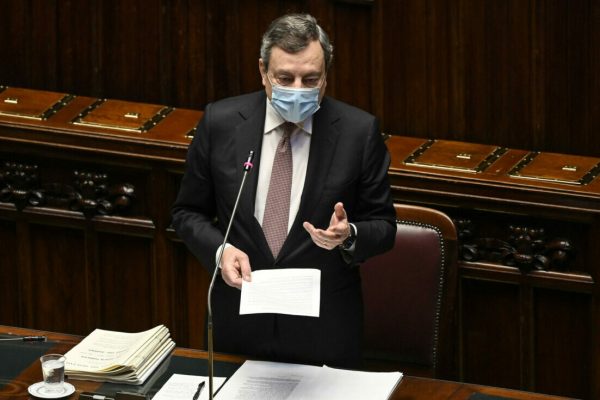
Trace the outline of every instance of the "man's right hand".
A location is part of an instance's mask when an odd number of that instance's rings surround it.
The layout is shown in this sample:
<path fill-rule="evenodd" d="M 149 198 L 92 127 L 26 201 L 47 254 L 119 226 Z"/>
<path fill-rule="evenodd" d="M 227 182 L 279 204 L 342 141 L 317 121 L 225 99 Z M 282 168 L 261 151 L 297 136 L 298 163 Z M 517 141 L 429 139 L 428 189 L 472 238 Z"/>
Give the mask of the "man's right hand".
<path fill-rule="evenodd" d="M 242 284 L 242 280 L 249 281 L 251 280 L 251 268 L 247 254 L 233 246 L 230 245 L 225 248 L 221 261 L 221 274 L 224 281 L 230 286 L 241 289 Z"/>

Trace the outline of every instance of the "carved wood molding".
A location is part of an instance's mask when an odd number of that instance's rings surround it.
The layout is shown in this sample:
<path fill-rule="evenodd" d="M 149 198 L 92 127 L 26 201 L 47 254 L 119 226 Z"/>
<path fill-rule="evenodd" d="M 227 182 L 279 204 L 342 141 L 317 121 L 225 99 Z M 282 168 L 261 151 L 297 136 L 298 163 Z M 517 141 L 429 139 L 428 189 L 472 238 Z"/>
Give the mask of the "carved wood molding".
<path fill-rule="evenodd" d="M 462 260 L 473 262 L 481 261 L 517 267 L 521 272 L 526 273 L 535 270 L 542 270 L 569 271 L 575 256 L 575 250 L 572 240 L 565 238 L 547 238 L 544 228 L 512 225 L 507 226 L 508 238 L 486 237 L 476 237 L 473 221 L 467 219 L 454 219 L 459 238 L 459 256 Z"/>
<path fill-rule="evenodd" d="M 87 218 L 91 218 L 96 215 L 111 215 L 120 214 L 129 209 L 135 197 L 135 187 L 128 183 L 122 183 L 110 184 L 108 174 L 77 170 L 72 171 L 73 180 L 69 183 L 59 182 L 42 182 L 39 176 L 39 165 L 7 161 L 3 161 L 0 168 L 0 202 L 13 203 L 20 212 L 26 207 L 33 207 L 42 206 L 67 209 L 80 212 Z"/>

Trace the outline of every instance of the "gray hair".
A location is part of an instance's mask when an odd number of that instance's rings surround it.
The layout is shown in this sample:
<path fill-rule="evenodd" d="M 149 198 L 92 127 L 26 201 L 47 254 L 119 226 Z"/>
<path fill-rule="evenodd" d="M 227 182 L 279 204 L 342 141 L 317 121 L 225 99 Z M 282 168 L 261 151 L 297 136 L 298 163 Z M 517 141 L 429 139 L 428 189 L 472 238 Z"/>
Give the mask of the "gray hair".
<path fill-rule="evenodd" d="M 289 53 L 296 53 L 307 47 L 312 41 L 317 40 L 319 41 L 323 50 L 326 70 L 328 70 L 333 60 L 333 47 L 326 32 L 318 25 L 316 19 L 312 16 L 308 14 L 289 14 L 278 18 L 272 22 L 262 38 L 260 53 L 265 69 L 268 70 L 272 47 L 277 46 Z"/>

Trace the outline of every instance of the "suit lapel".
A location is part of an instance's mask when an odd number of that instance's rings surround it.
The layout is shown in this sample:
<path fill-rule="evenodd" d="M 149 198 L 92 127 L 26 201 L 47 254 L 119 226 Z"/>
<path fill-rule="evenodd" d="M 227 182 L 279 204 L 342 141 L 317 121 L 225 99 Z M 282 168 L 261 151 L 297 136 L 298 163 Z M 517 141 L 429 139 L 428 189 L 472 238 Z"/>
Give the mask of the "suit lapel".
<path fill-rule="evenodd" d="M 252 170 L 247 175 L 244 189 L 240 198 L 240 202 L 238 206 L 238 212 L 240 215 L 239 221 L 248 221 L 248 229 L 254 240 L 257 247 L 261 251 L 268 257 L 272 257 L 271 253 L 263 233 L 262 228 L 254 216 L 256 192 L 258 181 L 258 172 L 260 165 L 261 151 L 263 136 L 266 108 L 266 96 L 263 91 L 261 96 L 257 96 L 257 101 L 247 104 L 249 105 L 238 112 L 242 118 L 242 122 L 236 126 L 235 141 L 236 160 L 239 160 L 240 166 L 237 170 L 238 189 L 243 178 L 244 172 L 241 164 L 247 159 L 250 150 L 255 152 Z"/>
<path fill-rule="evenodd" d="M 310 221 L 315 205 L 318 203 L 326 181 L 326 177 L 330 173 L 330 169 L 337 141 L 340 133 L 336 128 L 335 123 L 340 117 L 336 114 L 332 114 L 331 108 L 328 105 L 327 98 L 324 98 L 319 111 L 314 115 L 309 157 L 305 181 L 299 209 L 287 239 L 280 254 L 287 253 L 286 247 L 291 243 L 295 243 L 303 238 L 305 234 L 302 225 L 303 221 Z"/>
<path fill-rule="evenodd" d="M 240 199 L 240 208 L 246 211 L 251 210 L 253 216 L 255 194 L 258 178 L 258 171 L 260 159 L 264 122 L 265 108 L 263 103 L 262 110 L 258 107 L 241 111 L 240 114 L 244 120 L 236 126 L 235 139 L 236 161 L 240 163 L 239 168 L 236 169 L 238 182 L 241 183 L 244 173 L 242 164 L 247 158 L 250 151 L 254 151 L 253 169 L 247 175 L 244 190 Z"/>

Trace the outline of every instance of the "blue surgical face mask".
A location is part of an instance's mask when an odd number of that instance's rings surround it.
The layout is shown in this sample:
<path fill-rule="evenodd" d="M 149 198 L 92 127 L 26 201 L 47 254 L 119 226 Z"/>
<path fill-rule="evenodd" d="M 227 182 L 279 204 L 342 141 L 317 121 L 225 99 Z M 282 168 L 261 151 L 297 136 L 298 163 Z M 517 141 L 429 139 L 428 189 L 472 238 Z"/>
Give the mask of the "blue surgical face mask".
<path fill-rule="evenodd" d="M 312 115 L 320 108 L 319 101 L 320 87 L 310 88 L 292 88 L 276 85 L 272 85 L 272 94 L 271 103 L 273 107 L 285 120 L 293 123 L 297 123 L 303 121 L 307 118 Z"/>

